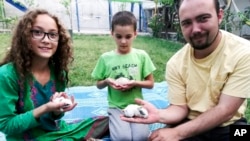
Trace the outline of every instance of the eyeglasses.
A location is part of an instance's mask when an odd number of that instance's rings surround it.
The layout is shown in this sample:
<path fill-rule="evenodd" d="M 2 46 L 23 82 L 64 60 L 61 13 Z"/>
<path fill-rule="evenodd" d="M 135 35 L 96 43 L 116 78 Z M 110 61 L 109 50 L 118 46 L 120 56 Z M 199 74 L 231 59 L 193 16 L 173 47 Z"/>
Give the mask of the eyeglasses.
<path fill-rule="evenodd" d="M 38 30 L 31 30 L 32 36 L 35 40 L 36 39 L 43 40 L 47 34 L 47 37 L 52 41 L 57 42 L 59 39 L 59 34 L 54 32 L 47 32 L 49 33 Z"/>

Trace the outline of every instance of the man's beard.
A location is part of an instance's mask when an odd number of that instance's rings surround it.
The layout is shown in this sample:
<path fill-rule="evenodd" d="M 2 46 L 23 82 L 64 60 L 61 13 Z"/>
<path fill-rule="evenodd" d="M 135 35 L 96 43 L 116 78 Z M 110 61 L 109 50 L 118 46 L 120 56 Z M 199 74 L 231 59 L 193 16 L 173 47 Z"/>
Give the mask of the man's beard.
<path fill-rule="evenodd" d="M 215 37 L 209 42 L 209 32 L 205 33 L 204 35 L 202 34 L 197 34 L 190 38 L 190 43 L 193 48 L 198 50 L 202 50 L 208 48 L 215 40 L 218 35 L 219 31 L 220 30 L 218 30 Z M 200 44 L 201 43 L 195 43 L 193 40 L 194 37 L 195 39 L 198 35 L 198 37 L 202 36 L 205 36 L 206 39 L 205 42 Z"/>

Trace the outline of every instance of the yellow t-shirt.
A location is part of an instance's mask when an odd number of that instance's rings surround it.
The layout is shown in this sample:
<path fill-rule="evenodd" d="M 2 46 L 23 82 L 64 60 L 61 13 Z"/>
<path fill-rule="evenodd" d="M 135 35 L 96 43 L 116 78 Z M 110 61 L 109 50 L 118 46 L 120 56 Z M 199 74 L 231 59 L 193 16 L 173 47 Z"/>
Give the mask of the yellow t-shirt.
<path fill-rule="evenodd" d="M 189 119 L 193 119 L 202 113 L 213 107 L 218 104 L 219 98 L 221 93 L 232 96 L 246 98 L 250 98 L 250 42 L 237 36 L 227 32 L 221 30 L 222 34 L 222 38 L 218 46 L 215 51 L 208 56 L 202 59 L 195 59 L 193 55 L 193 48 L 188 44 L 178 51 L 168 62 L 166 68 L 166 78 L 169 88 L 168 97 L 171 104 L 180 105 L 187 104 L 190 109 L 190 112 L 188 116 Z M 245 113 L 247 101 L 245 101 L 241 106 L 238 111 L 232 119 L 222 125 L 225 126 L 232 123 L 236 120 L 241 118 Z"/>

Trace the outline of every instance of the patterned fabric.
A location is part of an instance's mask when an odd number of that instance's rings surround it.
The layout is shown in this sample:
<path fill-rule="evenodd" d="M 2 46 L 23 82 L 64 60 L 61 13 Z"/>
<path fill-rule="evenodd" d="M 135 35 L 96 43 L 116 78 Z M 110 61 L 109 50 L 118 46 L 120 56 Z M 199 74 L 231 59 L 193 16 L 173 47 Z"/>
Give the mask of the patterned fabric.
<path fill-rule="evenodd" d="M 75 101 L 78 103 L 76 107 L 71 111 L 66 113 L 65 114 L 63 118 L 66 122 L 71 123 L 80 120 L 98 116 L 108 116 L 107 111 L 108 106 L 107 97 L 107 88 L 101 89 L 97 89 L 96 86 L 74 86 L 76 87 L 71 87 L 66 89 L 66 91 L 75 97 Z M 155 83 L 153 89 L 142 89 L 142 93 L 145 100 L 150 102 L 160 109 L 166 108 L 169 104 L 167 97 L 168 87 L 166 81 L 162 81 L 164 82 Z M 164 124 L 156 123 L 149 125 L 151 131 L 152 131 L 165 126 Z"/>

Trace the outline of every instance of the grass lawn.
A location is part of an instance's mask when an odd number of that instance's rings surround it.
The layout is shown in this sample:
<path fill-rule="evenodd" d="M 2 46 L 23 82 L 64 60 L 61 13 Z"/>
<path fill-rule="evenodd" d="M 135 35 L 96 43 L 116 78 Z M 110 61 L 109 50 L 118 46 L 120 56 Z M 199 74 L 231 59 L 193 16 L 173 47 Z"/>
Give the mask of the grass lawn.
<path fill-rule="evenodd" d="M 105 52 L 112 50 L 116 48 L 116 46 L 111 36 L 105 35 L 107 36 L 79 36 L 75 35 L 73 43 L 74 43 L 74 54 L 75 60 L 70 72 L 71 80 L 71 86 L 78 85 L 91 85 L 95 84 L 95 82 L 90 75 L 100 55 Z M 157 69 L 154 73 L 154 77 L 156 82 L 160 82 L 165 80 L 165 66 L 167 61 L 182 45 L 167 41 L 146 36 L 138 36 L 134 42 L 133 47 L 138 48 L 145 50 L 149 54 Z"/>
<path fill-rule="evenodd" d="M 70 86 L 77 86 L 82 85 L 86 86 L 95 85 L 95 81 L 91 77 L 91 73 L 100 55 L 105 52 L 112 50 L 116 48 L 115 44 L 111 36 L 107 35 L 97 36 L 99 35 L 73 35 L 74 53 L 74 59 L 75 59 L 73 63 L 70 67 Z M 154 73 L 155 82 L 165 81 L 165 65 L 168 60 L 176 51 L 182 47 L 182 44 L 172 42 L 147 36 L 138 36 L 134 42 L 133 47 L 143 49 L 149 54 L 157 69 Z M 0 44 L 0 59 L 2 59 L 7 49 L 10 45 L 10 34 L 0 34 L 1 41 Z"/>
<path fill-rule="evenodd" d="M 91 73 L 100 55 L 105 52 L 115 49 L 115 44 L 111 36 L 107 35 L 103 36 L 93 35 L 73 35 L 74 53 L 74 58 L 75 58 L 74 62 L 71 66 L 70 71 L 70 86 L 86 86 L 95 85 L 95 81 L 91 77 Z M 138 36 L 134 42 L 133 47 L 143 49 L 149 54 L 157 69 L 154 73 L 155 82 L 165 81 L 165 67 L 166 63 L 171 56 L 178 50 L 182 47 L 182 44 L 171 42 L 164 40 L 156 38 L 145 36 Z M 2 59 L 7 49 L 10 45 L 10 34 L 0 34 L 0 40 L 1 38 L 0 47 L 0 59 Z M 250 104 L 248 104 L 247 113 L 248 120 L 250 123 Z M 250 100 L 247 101 L 250 103 Z"/>

